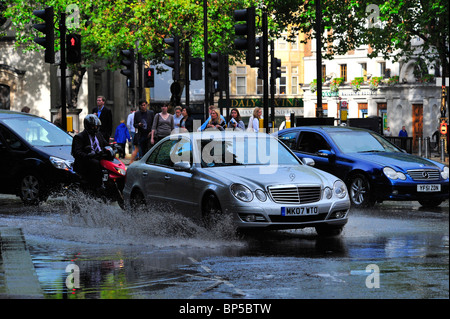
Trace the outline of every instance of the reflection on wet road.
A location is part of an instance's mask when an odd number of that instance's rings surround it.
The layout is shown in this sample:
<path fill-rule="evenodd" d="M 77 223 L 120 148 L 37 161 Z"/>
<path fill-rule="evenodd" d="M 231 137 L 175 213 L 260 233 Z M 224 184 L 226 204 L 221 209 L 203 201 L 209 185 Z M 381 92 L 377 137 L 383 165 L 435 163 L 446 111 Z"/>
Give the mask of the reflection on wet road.
<path fill-rule="evenodd" d="M 448 201 L 435 210 L 421 210 L 413 203 L 400 204 L 387 202 L 367 211 L 352 210 L 349 222 L 339 238 L 319 238 L 314 230 L 276 231 L 235 234 L 225 219 L 220 226 L 210 231 L 183 217 L 175 215 L 163 209 L 135 215 L 126 214 L 118 207 L 79 198 L 77 203 L 83 208 L 77 214 L 71 213 L 71 206 L 63 200 L 56 199 L 37 208 L 25 208 L 10 198 L 1 198 L 0 225 L 22 228 L 43 290 L 46 298 L 195 298 L 272 298 L 449 298 L 448 272 L 449 264 Z M 74 264 L 79 268 L 79 288 L 67 287 L 67 266 Z"/>

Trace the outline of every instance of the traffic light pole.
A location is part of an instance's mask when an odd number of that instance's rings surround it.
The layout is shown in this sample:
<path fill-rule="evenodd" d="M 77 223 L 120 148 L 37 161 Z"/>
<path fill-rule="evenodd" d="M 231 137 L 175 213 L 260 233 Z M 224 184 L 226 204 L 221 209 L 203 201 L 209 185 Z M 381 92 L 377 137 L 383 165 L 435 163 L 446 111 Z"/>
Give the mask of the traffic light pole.
<path fill-rule="evenodd" d="M 271 118 L 270 120 L 272 124 L 272 128 L 273 128 L 275 119 L 275 92 L 276 86 L 275 88 L 276 79 L 272 73 L 270 77 L 270 81 L 271 107 Z M 270 54 L 271 58 L 271 63 L 274 63 L 273 62 L 275 58 L 274 47 L 274 42 L 272 39 L 271 44 Z M 272 69 L 273 68 L 272 64 L 271 65 Z"/>
<path fill-rule="evenodd" d="M 189 73 L 190 59 L 190 49 L 189 42 L 191 41 L 185 41 L 185 88 L 185 106 L 188 107 L 189 107 L 189 101 L 190 97 L 189 93 L 190 87 L 190 77 Z"/>
<path fill-rule="evenodd" d="M 204 52 L 205 74 L 204 78 L 205 94 L 205 119 L 207 119 L 209 115 L 209 109 L 208 111 L 209 105 L 209 77 L 208 72 L 209 74 L 208 65 L 208 30 L 207 23 L 208 19 L 207 18 L 207 0 L 203 0 L 204 28 Z"/>
<path fill-rule="evenodd" d="M 264 117 L 263 121 L 266 132 L 270 132 L 271 124 L 269 127 L 269 87 L 268 78 L 269 80 L 268 71 L 268 17 L 267 12 L 263 12 L 262 15 L 263 40 L 263 46 L 259 49 L 263 51 L 263 61 L 260 61 L 264 80 L 263 81 L 263 101 Z"/>
<path fill-rule="evenodd" d="M 61 114 L 62 118 L 62 129 L 67 131 L 67 123 L 66 100 L 66 65 L 67 67 L 66 60 L 66 50 L 65 46 L 66 38 L 66 14 L 61 12 L 60 17 L 59 25 L 60 35 L 60 60 L 61 82 L 61 106 L 62 110 Z"/>
<path fill-rule="evenodd" d="M 316 117 L 321 118 L 323 117 L 322 93 L 322 77 L 323 79 L 322 70 L 322 56 L 321 54 L 322 42 L 321 38 L 322 34 L 322 14 L 320 0 L 316 0 L 316 62 L 317 84 L 317 102 Z"/>

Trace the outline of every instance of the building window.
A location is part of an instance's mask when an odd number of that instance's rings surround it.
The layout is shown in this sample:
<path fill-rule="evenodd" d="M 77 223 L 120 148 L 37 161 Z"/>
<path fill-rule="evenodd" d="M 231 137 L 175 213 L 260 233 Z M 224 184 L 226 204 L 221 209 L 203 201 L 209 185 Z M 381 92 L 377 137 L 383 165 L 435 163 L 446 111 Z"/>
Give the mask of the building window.
<path fill-rule="evenodd" d="M 4 109 L 9 110 L 10 108 L 10 87 L 6 85 L 0 84 L 0 109 Z"/>
<path fill-rule="evenodd" d="M 386 64 L 385 62 L 381 62 L 379 63 L 380 67 L 380 76 L 383 77 L 386 75 Z"/>
<path fill-rule="evenodd" d="M 291 79 L 291 94 L 298 94 L 298 77 L 296 76 L 292 76 Z"/>
<path fill-rule="evenodd" d="M 294 42 L 291 42 L 291 50 L 298 50 L 298 37 L 297 35 L 294 39 Z"/>
<path fill-rule="evenodd" d="M 237 76 L 236 79 L 236 91 L 237 95 L 246 95 L 247 91 L 246 86 L 246 77 L 244 76 Z"/>
<path fill-rule="evenodd" d="M 287 41 L 283 39 L 277 39 L 277 50 L 287 50 Z"/>
<path fill-rule="evenodd" d="M 345 64 L 341 64 L 340 67 L 340 77 L 344 79 L 344 82 L 348 81 L 347 80 L 347 65 Z"/>
<path fill-rule="evenodd" d="M 360 64 L 361 68 L 361 72 L 360 76 L 364 78 L 364 81 L 367 81 L 367 63 L 362 63 Z"/>
<path fill-rule="evenodd" d="M 257 85 L 256 90 L 257 94 L 261 95 L 262 93 L 263 95 L 263 80 L 258 78 L 257 77 L 257 72 L 256 70 L 256 74 L 257 82 L 256 80 Z"/>
<path fill-rule="evenodd" d="M 326 66 L 324 63 L 322 66 L 322 82 L 325 82 L 326 80 Z"/>
<path fill-rule="evenodd" d="M 286 86 L 287 80 L 286 71 L 286 67 L 281 67 L 281 76 L 279 80 L 279 94 L 284 94 L 288 93 L 286 91 L 287 87 Z"/>

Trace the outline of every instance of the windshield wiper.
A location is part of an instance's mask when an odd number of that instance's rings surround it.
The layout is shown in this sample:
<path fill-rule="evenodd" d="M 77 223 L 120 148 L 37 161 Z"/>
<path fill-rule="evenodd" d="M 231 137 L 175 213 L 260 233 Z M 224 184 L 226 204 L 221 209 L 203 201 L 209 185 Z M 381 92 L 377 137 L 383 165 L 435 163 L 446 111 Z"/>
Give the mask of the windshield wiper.
<path fill-rule="evenodd" d="M 357 153 L 372 153 L 381 152 L 385 152 L 382 150 L 368 150 L 366 151 L 360 151 Z"/>

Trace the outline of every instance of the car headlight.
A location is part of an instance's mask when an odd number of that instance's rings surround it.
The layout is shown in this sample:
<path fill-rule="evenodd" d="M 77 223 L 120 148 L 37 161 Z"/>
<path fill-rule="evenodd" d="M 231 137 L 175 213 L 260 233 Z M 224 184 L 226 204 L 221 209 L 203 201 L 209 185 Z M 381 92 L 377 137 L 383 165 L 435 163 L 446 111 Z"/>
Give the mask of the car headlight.
<path fill-rule="evenodd" d="M 389 179 L 394 180 L 400 179 L 401 180 L 406 180 L 406 175 L 401 172 L 396 171 L 393 169 L 389 167 L 385 167 L 384 169 L 383 167 L 383 172 Z"/>
<path fill-rule="evenodd" d="M 250 202 L 253 198 L 253 194 L 249 188 L 241 184 L 232 184 L 230 188 L 233 195 L 238 199 L 245 202 Z"/>
<path fill-rule="evenodd" d="M 70 170 L 72 169 L 73 161 L 67 160 L 62 159 L 57 157 L 51 156 L 50 156 L 49 160 L 56 168 L 66 170 Z"/>
<path fill-rule="evenodd" d="M 445 166 L 442 171 L 441 173 L 441 177 L 444 179 L 448 179 L 449 177 L 449 167 Z"/>
<path fill-rule="evenodd" d="M 323 196 L 327 199 L 331 199 L 331 198 L 333 194 L 333 193 L 330 187 L 325 187 L 323 191 Z"/>
<path fill-rule="evenodd" d="M 265 192 L 263 190 L 259 189 L 258 188 L 255 192 L 255 195 L 260 201 L 265 202 L 267 200 L 267 196 Z"/>
<path fill-rule="evenodd" d="M 333 192 L 335 196 L 341 199 L 347 196 L 347 188 L 344 182 L 340 180 L 339 180 L 334 183 Z"/>

